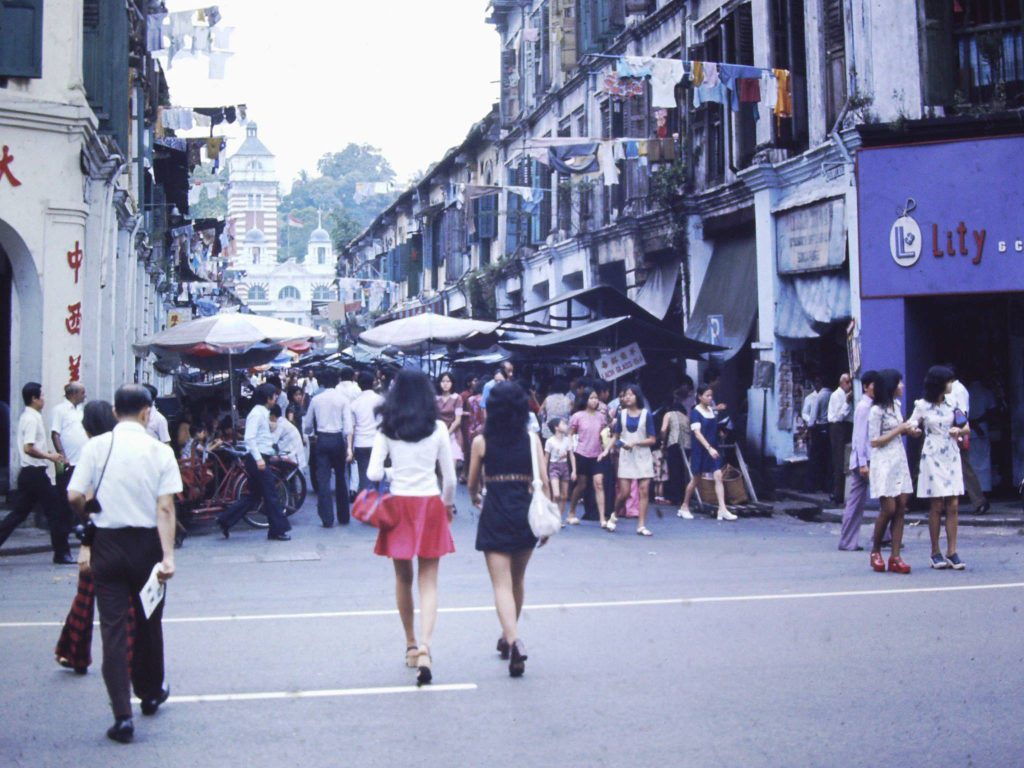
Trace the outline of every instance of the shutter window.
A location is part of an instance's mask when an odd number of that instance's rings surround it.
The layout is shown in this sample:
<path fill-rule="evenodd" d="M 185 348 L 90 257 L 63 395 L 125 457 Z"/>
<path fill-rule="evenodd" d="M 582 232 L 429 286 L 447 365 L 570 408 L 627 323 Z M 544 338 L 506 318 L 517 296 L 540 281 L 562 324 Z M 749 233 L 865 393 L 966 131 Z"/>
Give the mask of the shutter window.
<path fill-rule="evenodd" d="M 939 0 L 923 0 L 920 23 L 922 27 L 921 34 L 922 44 L 920 48 L 921 64 L 923 78 L 924 104 L 931 106 L 943 106 L 951 103 L 954 89 L 954 46 L 952 30 L 952 4 Z"/>
<path fill-rule="evenodd" d="M 43 14 L 43 0 L 0 0 L 0 77 L 35 78 L 42 78 Z"/>
<path fill-rule="evenodd" d="M 843 0 L 824 0 L 824 22 L 825 66 L 828 130 L 832 128 L 846 99 L 845 27 L 843 5 Z"/>

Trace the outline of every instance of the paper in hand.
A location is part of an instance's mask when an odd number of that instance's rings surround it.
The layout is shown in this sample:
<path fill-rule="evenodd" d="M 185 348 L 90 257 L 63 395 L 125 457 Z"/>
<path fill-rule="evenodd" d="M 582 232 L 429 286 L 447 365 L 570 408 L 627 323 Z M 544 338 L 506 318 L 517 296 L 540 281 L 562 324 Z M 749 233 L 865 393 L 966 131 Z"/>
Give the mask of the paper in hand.
<path fill-rule="evenodd" d="M 140 592 L 140 599 L 145 617 L 148 619 L 163 599 L 165 594 L 165 584 L 159 580 L 158 575 L 160 572 L 161 564 L 157 563 L 154 567 L 149 578 Z"/>

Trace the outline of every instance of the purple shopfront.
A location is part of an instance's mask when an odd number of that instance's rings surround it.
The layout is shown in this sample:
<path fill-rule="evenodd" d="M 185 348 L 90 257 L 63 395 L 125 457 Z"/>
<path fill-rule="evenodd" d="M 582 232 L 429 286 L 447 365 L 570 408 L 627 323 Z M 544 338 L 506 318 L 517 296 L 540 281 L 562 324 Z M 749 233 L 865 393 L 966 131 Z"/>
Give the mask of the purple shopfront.
<path fill-rule="evenodd" d="M 987 435 L 976 430 L 972 452 L 988 478 L 982 484 L 1009 490 L 1024 474 L 1024 135 L 861 149 L 858 158 L 859 229 L 862 369 L 894 368 L 904 373 L 908 402 L 920 395 L 922 379 L 930 364 L 952 363 L 972 394 L 971 419 L 986 412 Z"/>

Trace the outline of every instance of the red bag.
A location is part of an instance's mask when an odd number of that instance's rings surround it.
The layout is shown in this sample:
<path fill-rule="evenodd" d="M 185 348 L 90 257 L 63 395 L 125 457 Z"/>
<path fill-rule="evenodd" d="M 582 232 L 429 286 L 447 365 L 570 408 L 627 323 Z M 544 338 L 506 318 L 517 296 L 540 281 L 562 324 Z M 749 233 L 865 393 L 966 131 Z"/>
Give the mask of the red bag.
<path fill-rule="evenodd" d="M 385 481 L 369 483 L 366 488 L 358 494 L 351 507 L 351 516 L 374 527 L 384 530 L 389 529 L 394 526 L 395 522 L 390 512 L 389 506 L 386 502 L 390 499 L 389 484 Z"/>

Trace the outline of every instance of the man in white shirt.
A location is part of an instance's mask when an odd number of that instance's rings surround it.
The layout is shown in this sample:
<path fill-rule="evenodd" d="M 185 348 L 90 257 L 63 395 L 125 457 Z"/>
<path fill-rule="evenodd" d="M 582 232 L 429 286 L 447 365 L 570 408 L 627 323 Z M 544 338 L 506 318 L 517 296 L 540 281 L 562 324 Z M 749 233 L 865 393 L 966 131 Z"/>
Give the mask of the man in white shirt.
<path fill-rule="evenodd" d="M 149 410 L 149 415 L 145 430 L 153 437 L 160 442 L 169 446 L 171 442 L 167 420 L 165 416 L 159 412 L 156 405 L 157 391 L 153 385 L 149 384 L 143 384 L 150 396 L 152 404 Z"/>
<path fill-rule="evenodd" d="M 64 523 L 70 530 L 73 526 L 72 511 L 67 501 L 67 486 L 74 469 L 78 462 L 81 451 L 89 438 L 83 426 L 84 404 L 86 397 L 85 387 L 79 382 L 71 382 L 64 387 L 65 399 L 55 407 L 51 416 L 51 439 L 56 452 L 64 456 L 65 460 L 63 471 L 57 473 L 57 485 L 58 499 L 64 519 Z"/>
<path fill-rule="evenodd" d="M 0 547 L 15 529 L 27 519 L 37 504 L 41 505 L 49 523 L 54 564 L 74 565 L 76 561 L 71 557 L 68 539 L 70 521 L 62 513 L 63 504 L 58 498 L 47 474 L 48 464 L 62 462 L 66 459 L 59 453 L 49 451 L 45 428 L 41 412 L 45 404 L 41 383 L 29 382 L 22 387 L 22 395 L 25 408 L 19 419 L 17 439 L 21 467 L 18 475 L 16 499 L 12 510 L 0 523 Z"/>
<path fill-rule="evenodd" d="M 814 375 L 811 391 L 805 396 L 802 411 L 802 417 L 807 425 L 808 441 L 808 490 L 815 492 L 825 490 L 829 485 L 830 476 L 828 470 L 829 459 L 828 428 L 825 418 L 827 411 L 827 404 L 830 393 L 824 386 L 821 375 Z"/>
<path fill-rule="evenodd" d="M 351 406 L 353 417 L 353 429 L 349 439 L 350 446 L 358 471 L 358 490 L 363 490 L 367 483 L 367 470 L 371 452 L 380 421 L 380 417 L 377 413 L 378 407 L 384 402 L 384 398 L 373 389 L 374 377 L 371 373 L 365 371 L 358 374 L 357 383 L 362 393 L 352 401 Z"/>
<path fill-rule="evenodd" d="M 990 504 L 986 498 L 979 478 L 970 458 L 969 443 L 976 438 L 972 435 L 966 443 L 963 439 L 958 441 L 960 452 L 965 491 L 974 509 L 974 514 L 984 514 L 989 510 Z M 965 417 L 970 418 L 971 404 L 969 392 L 959 379 L 955 379 L 952 383 L 952 389 L 946 399 L 950 406 L 961 411 Z M 952 364 L 945 363 L 947 368 L 956 371 Z"/>
<path fill-rule="evenodd" d="M 344 394 L 350 403 L 362 393 L 361 389 L 355 380 L 356 377 L 355 372 L 351 367 L 345 366 L 339 370 L 339 383 L 336 388 Z"/>
<path fill-rule="evenodd" d="M 833 503 L 842 504 L 845 490 L 845 445 L 851 441 L 853 428 L 852 381 L 849 373 L 843 373 L 840 377 L 838 387 L 829 397 L 826 415 L 828 426 L 831 449 L 833 488 L 831 496 Z"/>
<path fill-rule="evenodd" d="M 317 483 L 317 509 L 324 527 L 333 527 L 336 515 L 338 523 L 346 526 L 350 520 L 347 469 L 353 457 L 348 448 L 349 443 L 346 436 L 352 434 L 353 426 L 352 411 L 347 397 L 337 388 L 338 374 L 334 370 L 326 369 L 321 373 L 320 382 L 325 388 L 312 399 L 304 420 L 304 432 L 315 444 Z M 331 486 L 332 472 L 334 476 L 334 498 L 332 511 Z"/>
<path fill-rule="evenodd" d="M 147 619 L 138 595 L 156 569 L 158 581 L 165 582 L 175 575 L 174 541 L 176 528 L 174 498 L 182 489 L 182 481 L 173 452 L 146 433 L 152 399 L 145 388 L 134 384 L 122 386 L 115 394 L 115 412 L 119 421 L 113 431 L 96 437 L 84 447 L 68 488 L 69 501 L 79 516 L 85 518 L 87 497 L 94 494 L 101 510 L 92 514 L 90 562 L 82 568 L 92 571 L 100 616 L 103 651 L 103 675 L 116 723 L 106 732 L 110 739 L 127 744 L 133 737 L 131 690 L 140 698 L 143 715 L 154 715 L 171 693 L 164 679 L 164 648 L 162 630 L 163 597 Z M 134 625 L 131 666 L 128 660 L 129 625 Z"/>
<path fill-rule="evenodd" d="M 263 384 L 256 388 L 253 397 L 255 404 L 245 419 L 244 442 L 247 451 L 243 459 L 248 481 L 246 494 L 235 502 L 217 518 L 225 539 L 230 537 L 230 528 L 242 519 L 247 512 L 261 505 L 269 522 L 268 540 L 287 541 L 291 539 L 289 532 L 291 525 L 281 508 L 276 489 L 276 479 L 267 462 L 274 454 L 274 436 L 271 430 L 269 409 L 275 404 L 277 394 L 272 384 Z"/>

